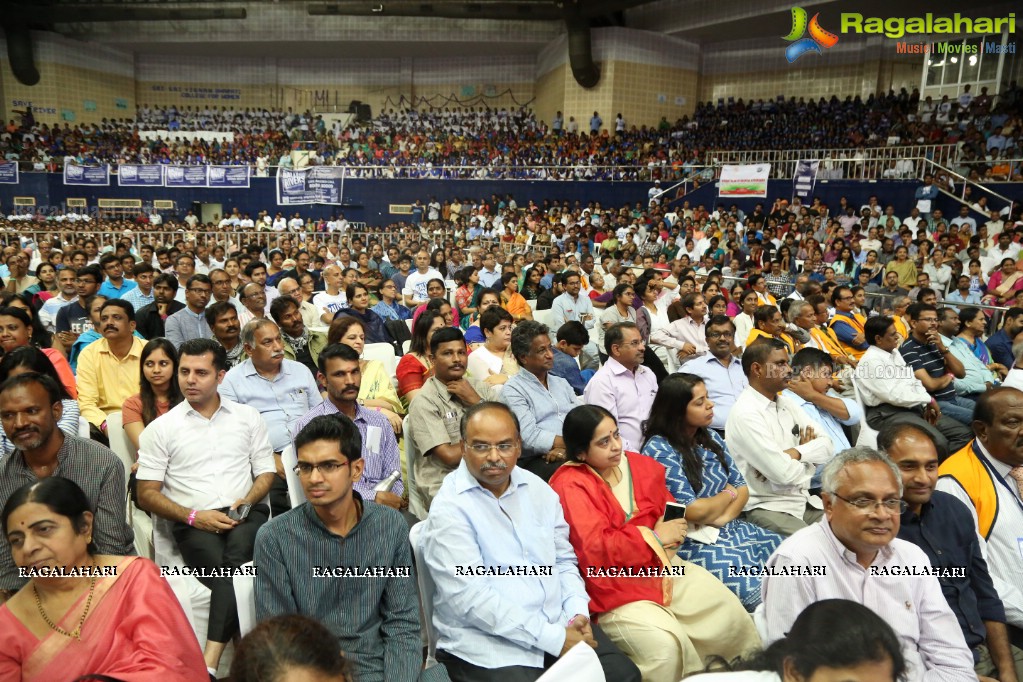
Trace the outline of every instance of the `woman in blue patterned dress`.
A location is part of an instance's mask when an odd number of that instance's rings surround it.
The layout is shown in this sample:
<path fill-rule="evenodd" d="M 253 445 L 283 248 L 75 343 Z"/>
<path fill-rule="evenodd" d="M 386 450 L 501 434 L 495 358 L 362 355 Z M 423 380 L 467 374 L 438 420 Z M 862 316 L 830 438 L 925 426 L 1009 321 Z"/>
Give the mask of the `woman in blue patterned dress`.
<path fill-rule="evenodd" d="M 687 505 L 686 515 L 691 531 L 677 553 L 681 558 L 699 564 L 716 576 L 737 595 L 747 610 L 752 611 L 761 602 L 759 570 L 784 538 L 779 535 L 739 518 L 748 497 L 748 489 L 723 440 L 708 428 L 713 417 L 713 407 L 702 379 L 696 375 L 681 373 L 670 376 L 661 383 L 645 425 L 643 454 L 651 457 L 666 467 L 668 489 L 679 503 Z M 707 527 L 704 532 L 718 537 L 712 542 L 700 542 L 692 538 L 694 525 Z"/>

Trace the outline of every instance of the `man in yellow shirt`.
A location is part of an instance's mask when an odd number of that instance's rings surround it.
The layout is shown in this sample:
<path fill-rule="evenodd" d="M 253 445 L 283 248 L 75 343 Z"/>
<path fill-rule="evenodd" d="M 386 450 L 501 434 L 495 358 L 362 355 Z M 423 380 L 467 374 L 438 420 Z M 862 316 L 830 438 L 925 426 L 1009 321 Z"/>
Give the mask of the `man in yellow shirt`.
<path fill-rule="evenodd" d="M 134 310 L 130 303 L 117 299 L 111 299 L 102 305 L 100 312 L 100 325 L 98 330 L 104 336 L 83 348 L 78 360 L 77 375 L 80 412 L 89 422 L 105 431 L 107 415 L 120 410 L 125 400 L 139 391 L 140 379 L 140 357 L 145 343 L 134 335 L 135 325 Z"/>

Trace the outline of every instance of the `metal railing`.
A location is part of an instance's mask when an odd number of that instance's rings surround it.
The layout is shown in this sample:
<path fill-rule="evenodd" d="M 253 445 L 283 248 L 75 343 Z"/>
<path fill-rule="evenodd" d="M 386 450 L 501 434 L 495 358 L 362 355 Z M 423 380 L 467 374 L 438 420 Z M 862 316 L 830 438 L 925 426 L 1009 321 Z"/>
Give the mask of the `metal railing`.
<path fill-rule="evenodd" d="M 900 179 L 914 179 L 921 176 L 924 161 L 929 160 L 944 164 L 956 162 L 957 153 L 955 145 L 901 145 L 888 147 L 866 148 L 740 151 L 722 150 L 712 150 L 707 153 L 706 159 L 715 165 L 738 164 L 771 163 L 771 178 L 786 179 L 793 177 L 798 162 L 802 160 L 822 160 L 817 179 L 851 179 L 855 180 Z"/>
<path fill-rule="evenodd" d="M 935 183 L 939 191 L 955 199 L 963 204 L 973 208 L 966 195 L 968 187 L 972 191 L 977 190 L 986 194 L 989 198 L 993 197 L 1003 202 L 1003 206 L 994 206 L 988 210 L 1001 210 L 1007 206 L 1011 215 L 1013 200 L 993 190 L 986 186 L 935 162 L 927 160 L 924 166 L 926 170 L 935 177 L 945 174 L 954 180 L 953 187 L 958 187 L 958 190 L 949 189 L 942 183 Z M 972 196 L 975 203 L 980 197 Z"/>

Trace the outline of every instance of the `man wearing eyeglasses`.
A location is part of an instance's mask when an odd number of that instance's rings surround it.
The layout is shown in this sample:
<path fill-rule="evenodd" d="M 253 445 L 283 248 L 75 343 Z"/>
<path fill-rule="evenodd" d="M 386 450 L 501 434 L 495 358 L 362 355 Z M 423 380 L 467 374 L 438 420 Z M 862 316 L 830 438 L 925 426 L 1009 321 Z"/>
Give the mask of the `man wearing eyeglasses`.
<path fill-rule="evenodd" d="M 916 545 L 924 551 L 933 566 L 948 569 L 939 579 L 948 604 L 956 616 L 967 644 L 973 654 L 976 672 L 980 675 L 995 676 L 1000 680 L 1023 680 L 1023 650 L 1011 645 L 1003 603 L 996 589 L 980 546 L 974 522 L 966 506 L 948 493 L 936 490 L 939 471 L 938 453 L 931 435 L 913 424 L 897 424 L 884 428 L 878 436 L 878 445 L 899 468 L 904 488 L 903 499 L 908 506 L 901 516 L 898 537 Z"/>
<path fill-rule="evenodd" d="M 841 452 L 825 465 L 822 477 L 825 519 L 793 534 L 780 545 L 765 565 L 762 587 L 763 604 L 754 615 L 766 646 L 785 636 L 798 615 L 813 602 L 826 599 L 850 599 L 865 605 L 885 620 L 900 637 L 911 680 L 975 680 L 974 661 L 955 616 L 946 601 L 937 576 L 944 574 L 942 567 L 935 567 L 921 548 L 898 537 L 901 515 L 907 508 L 900 471 L 888 457 L 874 449 L 857 447 Z"/>
<path fill-rule="evenodd" d="M 375 466 L 361 457 L 367 446 L 363 429 L 336 408 L 331 414 L 306 415 L 296 435 L 297 472 L 308 502 L 266 524 L 256 536 L 254 562 L 259 568 L 254 591 L 257 620 L 296 613 L 316 618 L 334 634 L 361 681 L 417 680 L 422 662 L 418 598 L 408 528 L 398 511 L 366 498 L 366 471 Z M 359 381 L 358 355 L 341 354 L 328 361 L 328 384 L 343 388 Z M 325 351 L 342 348 L 354 354 L 349 347 L 336 344 Z M 384 420 L 384 434 L 391 433 Z M 362 407 L 355 411 L 357 421 Z"/>
<path fill-rule="evenodd" d="M 165 335 L 178 349 L 185 341 L 196 338 L 213 338 L 213 334 L 205 318 L 205 310 L 209 302 L 212 292 L 212 284 L 208 275 L 192 275 L 188 280 L 185 297 L 186 307 L 169 316 L 165 323 Z"/>
<path fill-rule="evenodd" d="M 517 466 L 522 449 L 518 420 L 507 405 L 482 401 L 467 408 L 459 423 L 461 462 L 445 480 L 434 501 L 420 538 L 424 563 L 435 584 L 433 621 L 437 632 L 437 656 L 454 682 L 525 682 L 537 680 L 558 658 L 581 642 L 595 649 L 606 679 L 618 682 L 640 682 L 640 671 L 590 619 L 589 603 L 559 499 L 552 489 L 535 475 Z"/>

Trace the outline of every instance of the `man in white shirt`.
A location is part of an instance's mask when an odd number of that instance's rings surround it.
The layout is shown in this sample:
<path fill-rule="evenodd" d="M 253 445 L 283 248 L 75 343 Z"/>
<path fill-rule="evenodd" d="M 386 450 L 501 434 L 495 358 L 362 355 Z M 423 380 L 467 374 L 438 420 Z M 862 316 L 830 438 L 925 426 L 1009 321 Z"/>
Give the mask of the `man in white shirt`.
<path fill-rule="evenodd" d="M 1012 241 L 1012 236 L 1010 233 L 1000 232 L 997 238 L 997 245 L 993 248 L 989 250 L 988 257 L 992 263 L 994 263 L 996 268 L 1000 266 L 1001 261 L 1007 258 L 1014 260 L 1018 260 L 1020 256 L 1021 246 Z"/>
<path fill-rule="evenodd" d="M 420 250 L 415 256 L 416 271 L 410 274 L 407 278 L 402 292 L 405 305 L 413 309 L 428 301 L 427 284 L 432 279 L 439 279 L 443 281 L 444 277 L 437 270 L 430 266 L 430 254 L 425 250 Z"/>
<path fill-rule="evenodd" d="M 321 273 L 325 286 L 325 291 L 317 293 L 312 300 L 312 305 L 316 307 L 320 314 L 320 322 L 329 325 L 333 320 L 335 313 L 347 306 L 347 300 L 346 293 L 341 290 L 342 276 L 341 268 L 334 264 L 326 266 Z"/>
<path fill-rule="evenodd" d="M 864 334 L 868 347 L 858 362 L 854 379 L 855 387 L 865 407 L 866 424 L 878 432 L 887 424 L 912 423 L 933 436 L 942 460 L 968 443 L 972 435 L 969 429 L 954 419 L 942 414 L 941 409 L 901 355 L 899 347 L 903 340 L 890 317 L 879 316 L 868 319 L 864 327 Z"/>
<path fill-rule="evenodd" d="M 76 275 L 73 268 L 64 268 L 59 271 L 57 276 L 60 293 L 56 296 L 50 298 L 44 303 L 39 312 L 39 319 L 47 330 L 53 334 L 56 330 L 55 325 L 57 314 L 60 309 L 78 299 L 76 287 Z"/>
<path fill-rule="evenodd" d="M 268 494 L 276 469 L 266 427 L 257 410 L 221 398 L 217 390 L 227 370 L 226 351 L 212 339 L 193 339 L 180 346 L 178 380 L 186 399 L 144 430 L 139 447 L 138 489 L 139 507 L 158 516 L 157 523 L 172 524 L 171 532 L 188 567 L 235 568 L 252 559 L 256 533 L 268 516 L 268 508 L 259 502 Z M 232 577 L 198 578 L 212 591 L 207 640 L 203 654 L 209 669 L 215 673 L 227 642 L 238 633 L 238 619 Z M 209 456 L 212 443 L 216 443 L 216 457 Z M 247 507 L 247 518 L 236 518 Z"/>
<path fill-rule="evenodd" d="M 816 465 L 825 463 L 834 455 L 834 445 L 821 426 L 781 392 L 788 386 L 792 371 L 785 342 L 765 337 L 753 343 L 743 352 L 742 363 L 749 385 L 739 396 L 731 410 L 726 425 L 726 442 L 749 487 L 750 498 L 745 510 L 750 521 L 786 536 L 820 520 L 823 516 L 821 498 L 808 493 Z"/>

